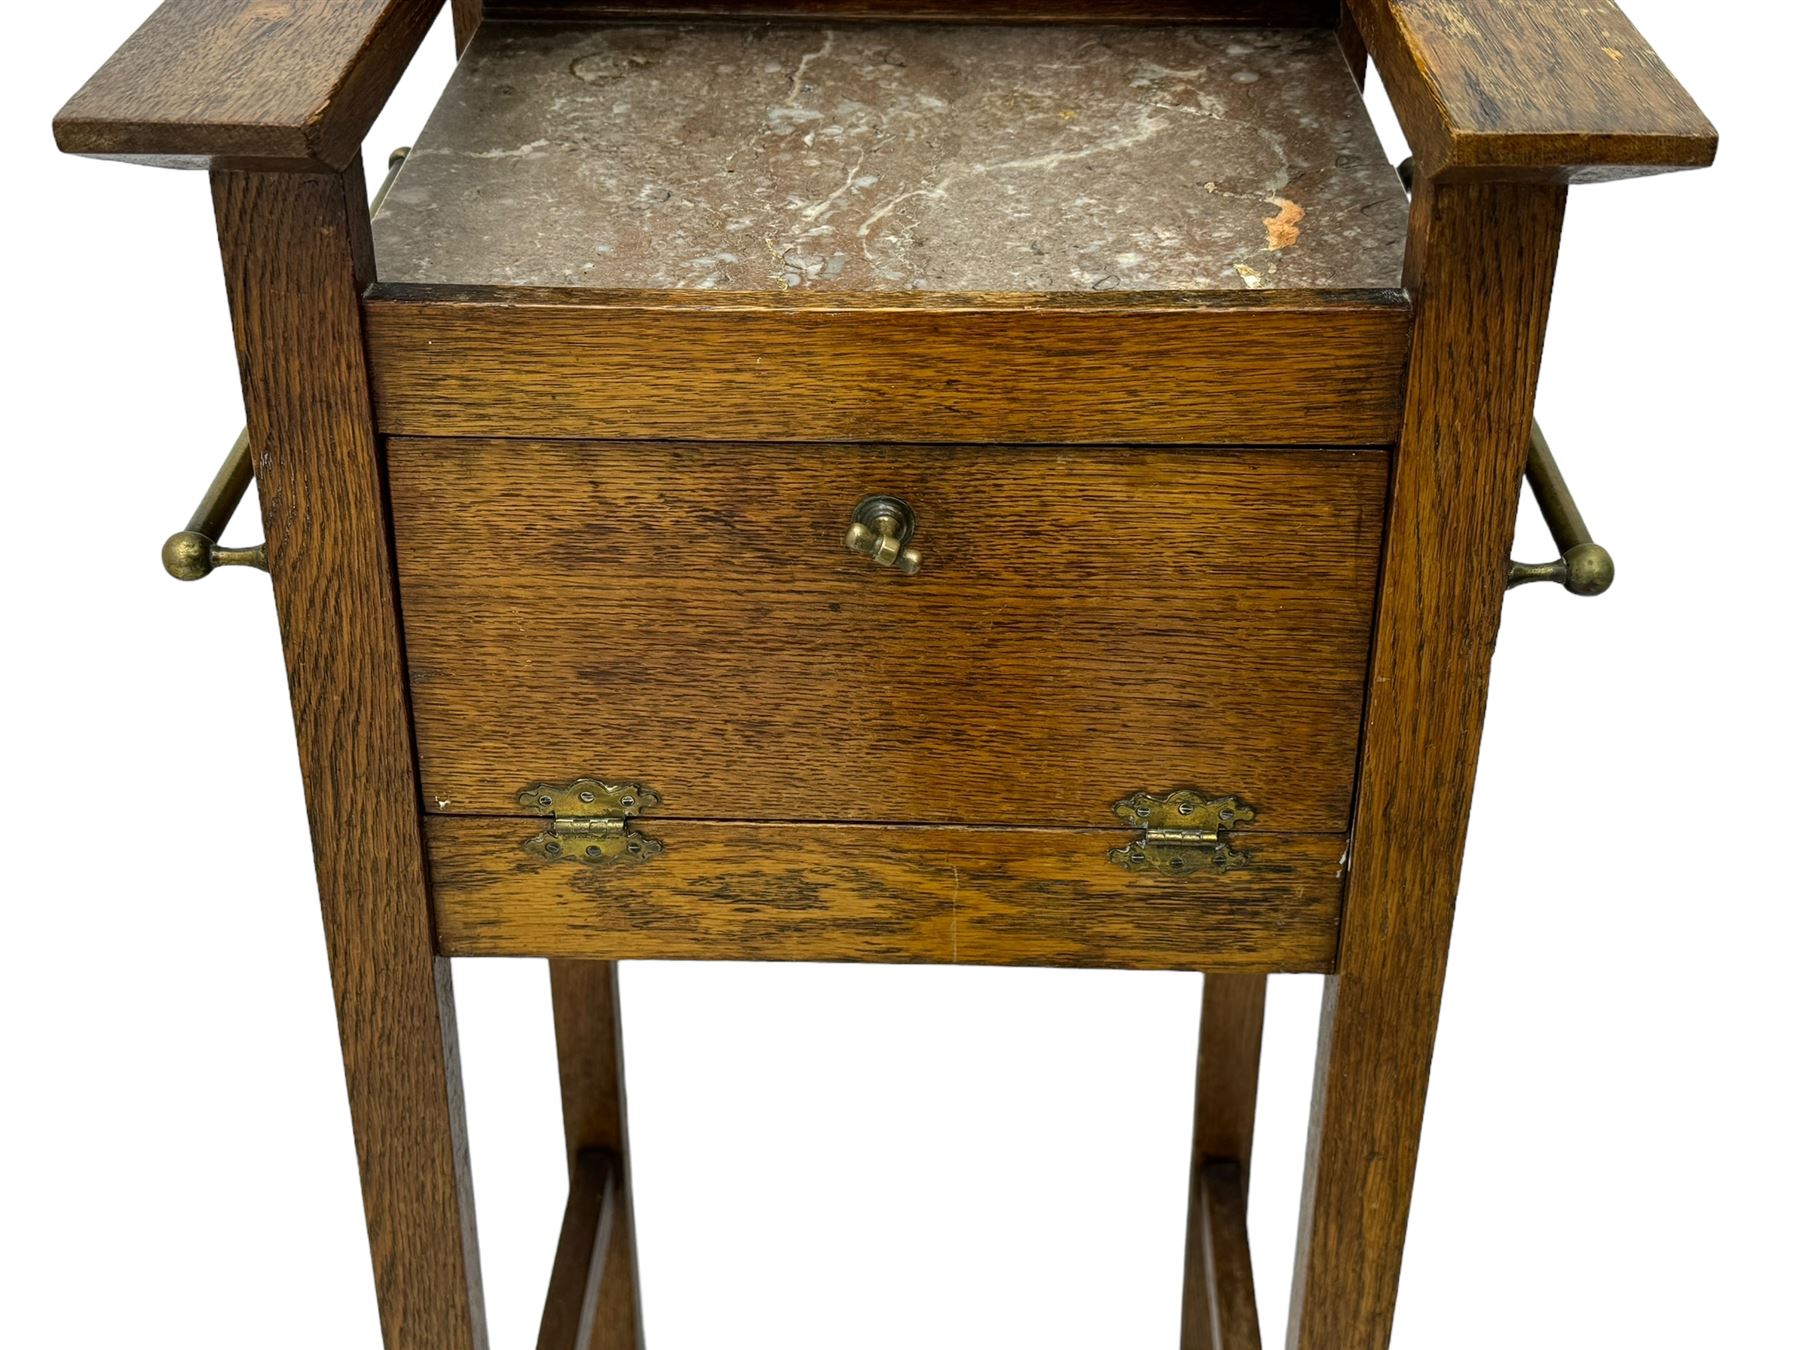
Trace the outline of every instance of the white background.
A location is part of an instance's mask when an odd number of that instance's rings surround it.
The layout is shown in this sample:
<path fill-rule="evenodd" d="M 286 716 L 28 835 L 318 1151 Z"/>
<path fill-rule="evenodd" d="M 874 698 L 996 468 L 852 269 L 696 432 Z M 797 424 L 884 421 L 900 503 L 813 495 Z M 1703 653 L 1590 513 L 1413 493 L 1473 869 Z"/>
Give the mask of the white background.
<path fill-rule="evenodd" d="M 1796 296 L 1792 13 L 1788 6 L 1635 0 L 1631 12 L 1722 130 L 1714 171 L 1574 190 L 1539 409 L 1594 528 L 1620 561 L 1616 590 L 1595 602 L 1534 586 L 1507 601 L 1394 1341 L 1400 1347 L 1791 1347 L 1796 1238 L 1795 767 Z M 150 0 L 87 0 L 8 15 L 5 407 L 4 838 L 0 877 L 0 1343 L 15 1346 L 375 1346 L 375 1309 L 280 654 L 266 577 L 240 570 L 185 588 L 160 572 L 159 541 L 182 522 L 243 419 L 205 177 L 57 157 L 50 115 L 142 17 Z M 1174 1346 L 1199 976 L 1041 971 L 633 965 L 623 975 L 647 1328 L 656 1350 Z M 500 1350 L 532 1345 L 564 1191 L 546 977 L 541 963 L 488 961 L 456 966 L 488 1307 Z M 1284 1323 L 1320 980 L 1288 976 L 1272 983 L 1251 1221 L 1268 1343 Z M 370 165 L 414 135 L 452 60 L 446 19 L 370 138 Z M 1517 548 L 1533 558 L 1553 551 L 1532 519 Z"/>

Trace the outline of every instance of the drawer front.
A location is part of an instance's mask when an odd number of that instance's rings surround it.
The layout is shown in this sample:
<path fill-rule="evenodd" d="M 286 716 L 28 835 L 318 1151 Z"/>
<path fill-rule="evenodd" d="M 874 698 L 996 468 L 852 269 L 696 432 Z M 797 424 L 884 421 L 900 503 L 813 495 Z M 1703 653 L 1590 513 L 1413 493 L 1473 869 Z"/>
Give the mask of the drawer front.
<path fill-rule="evenodd" d="M 771 296 L 680 290 L 631 301 L 629 295 L 377 285 L 365 305 L 376 418 L 384 435 L 690 438 L 731 441 L 1141 444 L 1381 446 L 1396 438 L 1413 315 L 1403 293 L 1377 291 L 1326 299 L 1314 293 L 1265 291 L 1196 299 L 1165 293 L 1119 300 L 1114 293 L 1031 297 L 937 296 L 896 293 L 823 302 L 803 291 Z"/>
<path fill-rule="evenodd" d="M 1256 808 L 1255 831 L 1341 833 L 1348 825 L 1386 487 L 1384 451 L 704 444 L 394 438 L 388 458 L 407 649 L 426 810 L 451 815 L 518 815 L 522 787 L 590 775 L 654 787 L 666 820 L 1116 828 L 1111 804 L 1133 792 L 1189 786 L 1238 796 Z M 848 552 L 843 539 L 855 504 L 870 493 L 894 494 L 915 510 L 922 569 L 908 577 Z"/>

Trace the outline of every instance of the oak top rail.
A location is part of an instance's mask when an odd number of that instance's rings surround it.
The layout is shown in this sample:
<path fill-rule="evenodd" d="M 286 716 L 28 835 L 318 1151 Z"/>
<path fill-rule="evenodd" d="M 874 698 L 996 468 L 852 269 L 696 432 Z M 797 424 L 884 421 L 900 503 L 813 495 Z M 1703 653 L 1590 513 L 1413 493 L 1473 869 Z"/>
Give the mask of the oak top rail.
<path fill-rule="evenodd" d="M 56 115 L 55 141 L 65 152 L 138 161 L 169 167 L 340 171 L 347 167 L 442 5 L 440 0 L 166 0 Z"/>
<path fill-rule="evenodd" d="M 1506 178 L 1572 182 L 1597 181 L 1709 166 L 1716 152 L 1716 129 L 1613 0 L 1346 0 L 1387 88 L 1424 176 Z"/>

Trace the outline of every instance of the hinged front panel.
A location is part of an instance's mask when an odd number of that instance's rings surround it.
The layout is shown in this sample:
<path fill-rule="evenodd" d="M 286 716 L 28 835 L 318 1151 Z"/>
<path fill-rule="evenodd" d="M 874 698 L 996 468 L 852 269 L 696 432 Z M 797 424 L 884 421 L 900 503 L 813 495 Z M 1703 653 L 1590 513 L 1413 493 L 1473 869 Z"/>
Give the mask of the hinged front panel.
<path fill-rule="evenodd" d="M 655 786 L 661 820 L 1100 827 L 1119 832 L 1118 800 L 1188 785 L 1237 796 L 1255 810 L 1237 832 L 1341 832 L 1347 827 L 1386 483 L 1384 452 L 393 440 L 388 453 L 406 638 L 426 810 L 453 815 L 545 814 L 518 799 L 521 786 L 597 776 Z"/>
<path fill-rule="evenodd" d="M 1265 833 L 1245 841 L 1246 866 L 1130 871 L 1109 859 L 1108 848 L 1131 838 L 1119 830 L 981 829 L 929 826 L 755 824 L 649 818 L 643 823 L 666 847 L 642 866 L 579 866 L 545 860 L 520 848 L 535 824 L 522 818 L 427 816 L 436 940 L 443 955 L 1045 965 L 1204 970 L 1327 971 L 1337 951 L 1344 853 L 1341 835 Z"/>

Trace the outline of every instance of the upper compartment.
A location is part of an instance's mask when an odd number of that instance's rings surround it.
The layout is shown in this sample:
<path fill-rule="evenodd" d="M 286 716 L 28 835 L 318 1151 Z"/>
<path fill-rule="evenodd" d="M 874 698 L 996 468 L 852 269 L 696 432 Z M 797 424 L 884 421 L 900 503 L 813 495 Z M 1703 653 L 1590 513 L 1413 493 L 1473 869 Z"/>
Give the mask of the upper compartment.
<path fill-rule="evenodd" d="M 1399 288 L 1408 207 L 1335 36 L 1329 30 L 1151 26 L 876 23 L 503 23 L 483 23 L 375 222 L 379 272 L 383 282 L 743 292 L 1071 294 L 1108 292 L 1383 291 Z"/>

